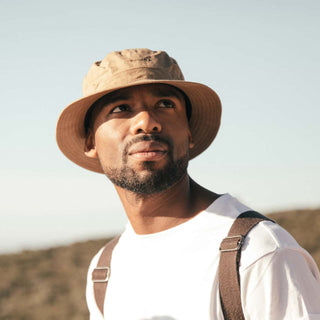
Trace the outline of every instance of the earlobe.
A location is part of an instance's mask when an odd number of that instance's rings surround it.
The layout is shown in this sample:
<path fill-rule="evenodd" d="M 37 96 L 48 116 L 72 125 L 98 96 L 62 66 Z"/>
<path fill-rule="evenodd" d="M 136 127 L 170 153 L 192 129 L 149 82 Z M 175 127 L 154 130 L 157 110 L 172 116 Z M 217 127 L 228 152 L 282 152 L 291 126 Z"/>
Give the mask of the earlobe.
<path fill-rule="evenodd" d="M 190 130 L 188 133 L 189 139 L 189 149 L 192 149 L 194 146 L 194 144 Z"/>
<path fill-rule="evenodd" d="M 87 137 L 85 141 L 85 148 L 84 153 L 87 157 L 92 158 L 97 158 L 98 156 L 94 140 L 94 136 L 91 130 L 90 130 L 87 135 Z"/>
<path fill-rule="evenodd" d="M 96 148 L 92 148 L 94 149 L 89 149 L 91 150 L 87 151 L 84 152 L 87 157 L 92 158 L 97 158 L 97 153 Z"/>

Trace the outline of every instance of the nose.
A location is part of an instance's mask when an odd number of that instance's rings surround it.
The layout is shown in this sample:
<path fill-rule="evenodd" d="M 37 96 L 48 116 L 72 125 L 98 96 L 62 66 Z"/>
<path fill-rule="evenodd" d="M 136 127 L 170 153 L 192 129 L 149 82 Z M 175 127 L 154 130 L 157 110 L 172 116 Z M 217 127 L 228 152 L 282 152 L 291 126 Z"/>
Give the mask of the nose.
<path fill-rule="evenodd" d="M 143 110 L 138 113 L 134 118 L 134 122 L 132 126 L 132 128 L 133 134 L 146 133 L 144 134 L 151 133 L 155 133 L 160 132 L 162 131 L 162 127 L 160 122 L 154 117 L 151 112 L 147 110 Z"/>

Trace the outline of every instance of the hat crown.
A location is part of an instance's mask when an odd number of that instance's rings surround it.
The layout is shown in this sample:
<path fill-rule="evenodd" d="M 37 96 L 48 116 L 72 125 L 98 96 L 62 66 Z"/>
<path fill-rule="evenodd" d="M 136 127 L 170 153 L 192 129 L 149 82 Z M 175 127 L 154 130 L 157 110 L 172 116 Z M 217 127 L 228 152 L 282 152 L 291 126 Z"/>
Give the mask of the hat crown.
<path fill-rule="evenodd" d="M 113 52 L 107 55 L 103 60 L 95 62 L 91 67 L 83 82 L 83 94 L 86 96 L 102 91 L 111 89 L 120 86 L 125 86 L 147 80 L 184 80 L 184 77 L 176 61 L 163 51 L 154 51 L 145 48 L 141 49 L 128 49 Z"/>

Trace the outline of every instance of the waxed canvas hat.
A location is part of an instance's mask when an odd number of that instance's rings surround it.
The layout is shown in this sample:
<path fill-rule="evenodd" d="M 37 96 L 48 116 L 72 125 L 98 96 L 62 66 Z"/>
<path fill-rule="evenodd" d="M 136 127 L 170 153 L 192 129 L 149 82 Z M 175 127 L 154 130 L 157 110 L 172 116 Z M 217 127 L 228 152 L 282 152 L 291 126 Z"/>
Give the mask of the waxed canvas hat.
<path fill-rule="evenodd" d="M 60 115 L 57 125 L 56 134 L 57 143 L 62 152 L 72 161 L 82 167 L 96 172 L 103 173 L 98 159 L 89 158 L 84 154 L 85 146 L 85 133 L 84 122 L 87 111 L 93 103 L 103 96 L 116 90 L 132 86 L 154 83 L 159 83 L 171 85 L 183 91 L 191 102 L 192 114 L 189 124 L 194 146 L 190 151 L 190 159 L 194 158 L 206 149 L 215 138 L 220 125 L 221 111 L 221 104 L 218 96 L 212 89 L 205 85 L 199 83 L 186 81 L 176 61 L 163 51 L 154 51 L 147 49 L 127 49 L 122 51 L 116 51 L 109 54 L 101 61 L 95 62 L 91 67 L 83 82 L 83 97 L 67 106 Z"/>

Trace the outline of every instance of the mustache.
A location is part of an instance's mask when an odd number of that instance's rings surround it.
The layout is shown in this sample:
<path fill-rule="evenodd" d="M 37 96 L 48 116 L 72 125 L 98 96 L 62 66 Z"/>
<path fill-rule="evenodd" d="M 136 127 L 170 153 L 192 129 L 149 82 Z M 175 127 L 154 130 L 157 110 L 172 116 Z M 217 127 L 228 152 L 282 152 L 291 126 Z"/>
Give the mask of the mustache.
<path fill-rule="evenodd" d="M 128 154 L 128 151 L 131 146 L 139 142 L 148 141 L 153 141 L 160 142 L 164 144 L 168 147 L 169 150 L 172 150 L 172 142 L 169 138 L 161 136 L 157 134 L 144 134 L 146 135 L 137 136 L 135 137 L 126 144 L 124 150 L 123 154 L 125 155 Z"/>

